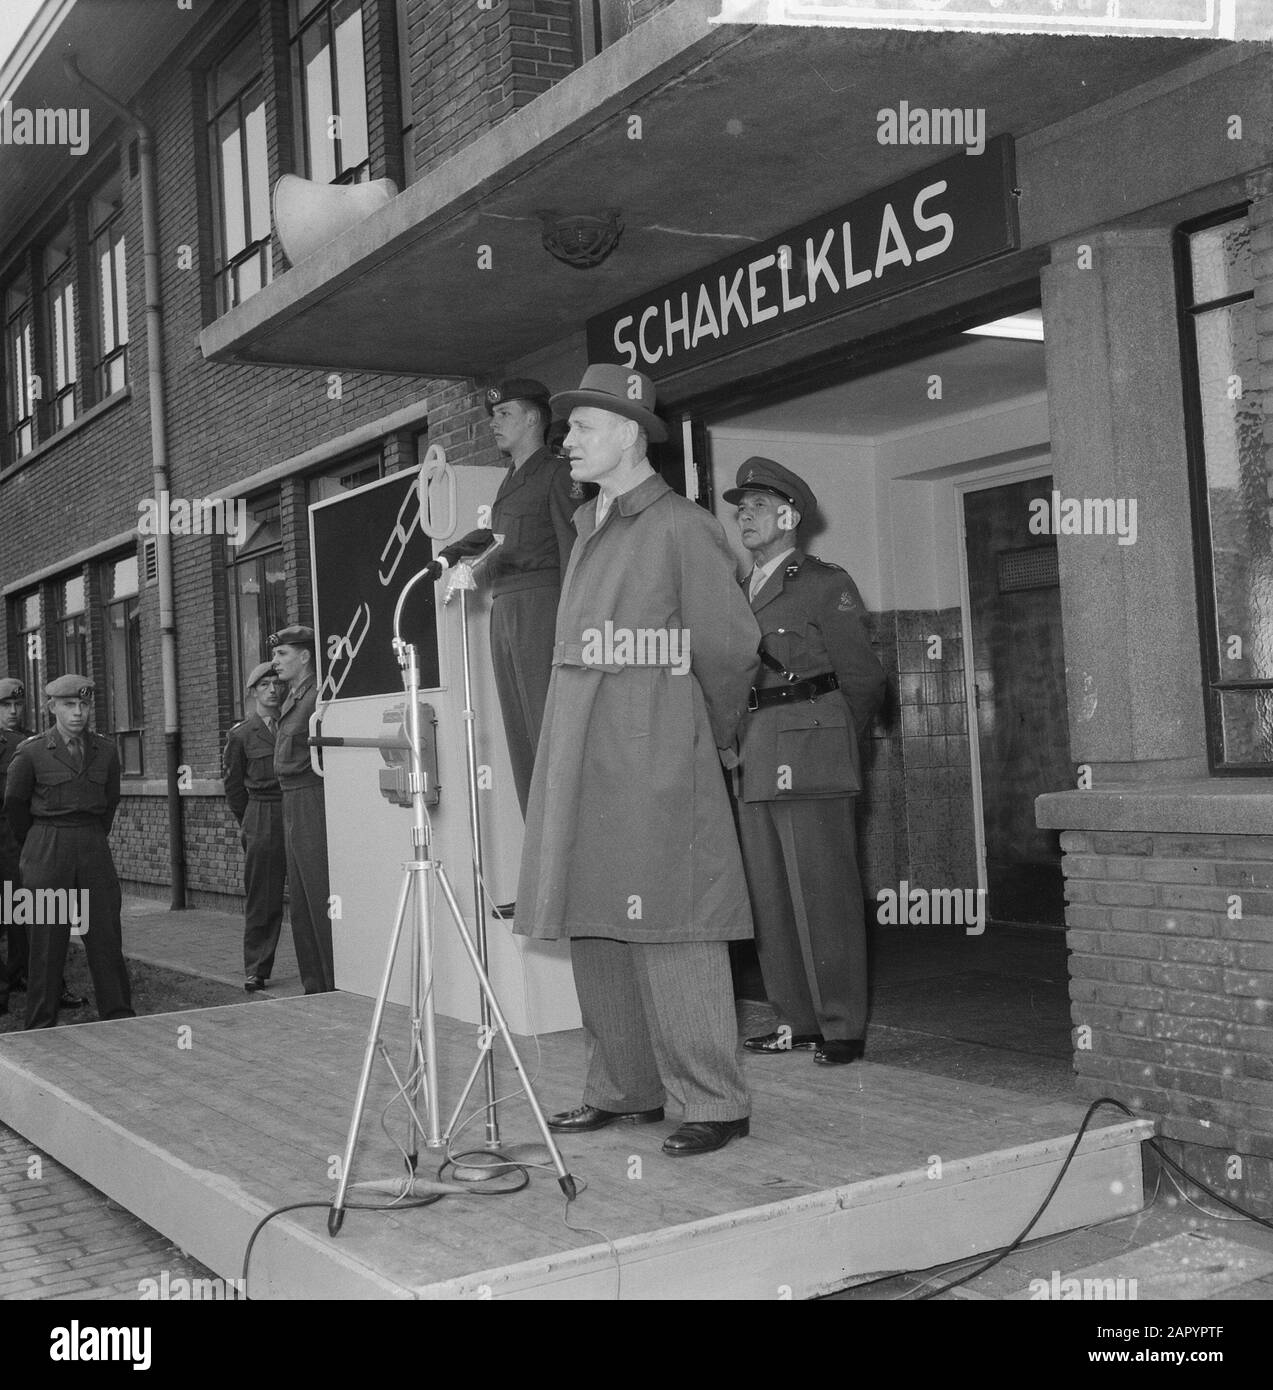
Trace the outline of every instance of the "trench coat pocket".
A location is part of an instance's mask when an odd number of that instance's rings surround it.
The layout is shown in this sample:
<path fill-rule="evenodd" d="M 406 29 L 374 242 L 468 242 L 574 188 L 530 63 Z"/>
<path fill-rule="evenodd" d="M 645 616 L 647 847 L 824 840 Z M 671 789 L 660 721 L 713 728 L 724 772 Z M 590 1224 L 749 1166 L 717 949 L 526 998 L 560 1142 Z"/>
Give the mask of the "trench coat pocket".
<path fill-rule="evenodd" d="M 842 700 L 834 703 L 804 704 L 782 709 L 778 712 L 776 737 L 778 770 L 776 799 L 795 799 L 857 792 L 862 788 L 854 747 L 854 733 L 847 727 Z"/>

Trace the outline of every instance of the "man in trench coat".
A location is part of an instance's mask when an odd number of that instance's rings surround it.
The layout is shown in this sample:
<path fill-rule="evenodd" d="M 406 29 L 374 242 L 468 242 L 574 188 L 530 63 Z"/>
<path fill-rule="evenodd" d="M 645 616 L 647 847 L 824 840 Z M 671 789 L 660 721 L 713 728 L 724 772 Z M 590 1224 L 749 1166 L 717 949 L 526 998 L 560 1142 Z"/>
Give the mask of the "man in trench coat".
<path fill-rule="evenodd" d="M 682 1107 L 684 1123 L 662 1146 L 673 1157 L 707 1153 L 748 1132 L 749 1098 L 741 1075 L 727 942 L 752 935 L 751 912 L 721 764 L 735 765 L 735 740 L 758 663 L 759 629 L 735 580 L 735 563 L 719 523 L 706 511 L 673 493 L 646 460 L 646 441 L 666 438 L 651 383 L 643 375 L 612 365 L 588 367 L 580 389 L 553 397 L 553 406 L 572 410 L 566 445 L 575 479 L 600 484 L 601 495 L 575 512 L 577 534 L 558 609 L 554 664 L 529 800 L 515 930 L 537 938 L 568 938 L 585 1031 L 587 1070 L 582 1107 L 550 1118 L 554 1130 L 578 1134 L 618 1122 L 651 1123 L 662 1120 L 665 1093 Z"/>

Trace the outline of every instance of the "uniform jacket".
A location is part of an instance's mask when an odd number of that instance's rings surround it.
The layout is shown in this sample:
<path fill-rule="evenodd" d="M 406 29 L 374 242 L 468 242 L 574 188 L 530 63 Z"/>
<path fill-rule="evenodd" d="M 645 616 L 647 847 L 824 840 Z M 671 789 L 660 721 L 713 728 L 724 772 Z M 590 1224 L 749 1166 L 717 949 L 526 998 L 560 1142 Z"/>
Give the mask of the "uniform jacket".
<path fill-rule="evenodd" d="M 33 736 L 33 730 L 18 728 L 7 732 L 0 732 L 0 854 L 16 852 L 16 843 L 3 810 L 3 801 L 8 769 L 20 744 Z"/>
<path fill-rule="evenodd" d="M 81 825 L 99 822 L 104 832 L 109 834 L 120 798 L 120 763 L 115 741 L 87 730 L 80 736 L 85 748 L 84 769 L 77 771 L 58 731 L 53 727 L 21 744 L 10 765 L 6 781 L 4 804 L 6 816 L 18 842 L 23 843 L 34 819 L 45 819 L 54 824 Z"/>
<path fill-rule="evenodd" d="M 575 512 L 577 535 L 558 610 L 554 662 L 527 813 L 515 930 L 540 938 L 595 936 L 638 942 L 721 940 L 752 935 L 750 908 L 718 750 L 732 749 L 757 663 L 758 627 L 735 580 L 735 563 L 718 521 L 654 475 L 617 499 L 598 528 L 595 499 Z M 681 634 L 681 665 L 600 664 L 608 625 L 613 647 L 626 632 L 662 630 L 668 657 L 672 635 Z"/>
<path fill-rule="evenodd" d="M 242 823 L 249 799 L 280 800 L 282 793 L 274 768 L 276 737 L 259 713 L 255 712 L 230 729 L 223 756 L 223 779 L 228 803 L 237 820 Z"/>
<path fill-rule="evenodd" d="M 313 770 L 308 743 L 310 719 L 316 709 L 317 685 L 312 671 L 303 682 L 289 691 L 280 710 L 274 757 L 274 771 L 283 791 L 322 784 L 322 778 Z"/>
<path fill-rule="evenodd" d="M 835 671 L 840 687 L 814 699 L 774 705 L 746 715 L 741 742 L 742 776 L 741 795 L 744 802 L 850 795 L 861 790 L 860 739 L 883 700 L 886 677 L 871 647 L 861 616 L 864 610 L 857 586 L 845 570 L 796 549 L 767 581 L 751 602 L 762 633 L 761 647 L 800 679 Z M 757 689 L 767 689 L 787 683 L 781 674 L 762 664 Z"/>
<path fill-rule="evenodd" d="M 585 499 L 584 486 L 572 479 L 569 465 L 543 446 L 518 467 L 510 467 L 498 491 L 492 509 L 491 530 L 504 535 L 504 543 L 489 562 L 493 595 L 516 589 L 550 586 L 558 587 L 567 568 L 576 533 L 572 523 L 574 512 Z"/>

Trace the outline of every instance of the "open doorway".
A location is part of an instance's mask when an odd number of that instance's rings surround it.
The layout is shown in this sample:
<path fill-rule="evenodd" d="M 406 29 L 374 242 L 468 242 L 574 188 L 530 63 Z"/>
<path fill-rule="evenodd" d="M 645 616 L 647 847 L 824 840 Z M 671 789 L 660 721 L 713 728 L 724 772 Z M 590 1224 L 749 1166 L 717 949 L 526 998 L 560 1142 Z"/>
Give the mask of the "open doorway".
<path fill-rule="evenodd" d="M 817 520 L 807 536 L 802 527 L 801 547 L 852 574 L 866 606 L 871 642 L 889 678 L 890 702 L 864 747 L 864 790 L 858 800 L 858 851 L 869 921 L 873 925 L 871 1028 L 888 1031 L 904 1055 L 903 1034 L 927 1060 L 921 1070 L 943 1070 L 942 1047 L 1002 1046 L 1056 1062 L 1056 1086 L 1067 1086 L 1070 1049 L 1064 936 L 1033 927 L 1060 919 L 1059 862 L 1034 843 L 1033 796 L 1070 785 L 1059 605 L 1049 610 L 1048 650 L 1056 658 L 1031 669 L 1037 688 L 1000 674 L 996 692 L 1011 699 L 1012 721 L 1023 736 L 1015 746 L 991 742 L 981 758 L 982 733 L 967 695 L 965 666 L 994 673 L 1023 648 L 1013 624 L 1024 620 L 1015 609 L 1037 602 L 1021 588 L 1000 596 L 1009 606 L 1006 619 L 985 608 L 969 633 L 965 565 L 981 599 L 983 573 L 998 587 L 999 552 L 1029 548 L 1034 538 L 982 527 L 978 506 L 992 519 L 1001 512 L 1016 514 L 1017 492 L 999 492 L 996 484 L 1047 475 L 1050 440 L 1043 342 L 945 333 L 909 359 L 864 374 L 831 367 L 784 394 L 779 388 L 740 411 L 718 396 L 699 415 L 706 426 L 710 495 L 719 500 L 749 456 L 769 457 L 797 472 L 818 497 Z M 987 889 L 988 930 L 966 935 L 964 926 L 880 918 L 881 894 Z M 736 975 L 743 999 L 764 998 L 760 971 L 744 956 Z M 714 508 L 739 558 L 739 574 L 748 568 L 733 509 L 717 501 Z M 1062 740 L 1046 758 L 1028 735 L 1037 719 Z M 988 490 L 969 512 L 979 517 L 964 545 L 965 491 L 975 484 Z M 987 801 L 978 794 L 978 763 L 1009 790 Z M 1034 642 L 1037 617 L 1028 619 L 1026 642 Z M 1007 703 L 995 729 L 1007 728 Z M 1007 583 L 1020 562 L 1009 557 Z"/>

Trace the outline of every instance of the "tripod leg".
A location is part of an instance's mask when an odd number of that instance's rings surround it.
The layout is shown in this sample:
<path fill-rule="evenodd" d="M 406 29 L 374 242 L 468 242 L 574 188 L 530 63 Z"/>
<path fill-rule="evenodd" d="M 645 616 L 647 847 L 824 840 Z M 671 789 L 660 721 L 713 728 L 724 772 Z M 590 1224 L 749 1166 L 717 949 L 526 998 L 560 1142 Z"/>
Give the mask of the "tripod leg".
<path fill-rule="evenodd" d="M 359 1131 L 365 1108 L 371 1073 L 377 1048 L 392 975 L 407 913 L 407 903 L 413 880 L 409 872 L 404 878 L 398 904 L 397 914 L 380 987 L 376 999 L 343 1158 L 338 1189 L 328 1217 L 328 1234 L 334 1237 L 341 1227 Z"/>
<path fill-rule="evenodd" d="M 434 862 L 434 869 L 461 939 L 477 977 L 484 996 L 488 1002 L 494 1023 L 503 1039 L 557 1173 L 559 1186 L 569 1201 L 577 1195 L 575 1181 L 568 1171 L 536 1097 L 529 1077 L 522 1063 L 492 986 L 478 954 L 442 865 Z"/>

